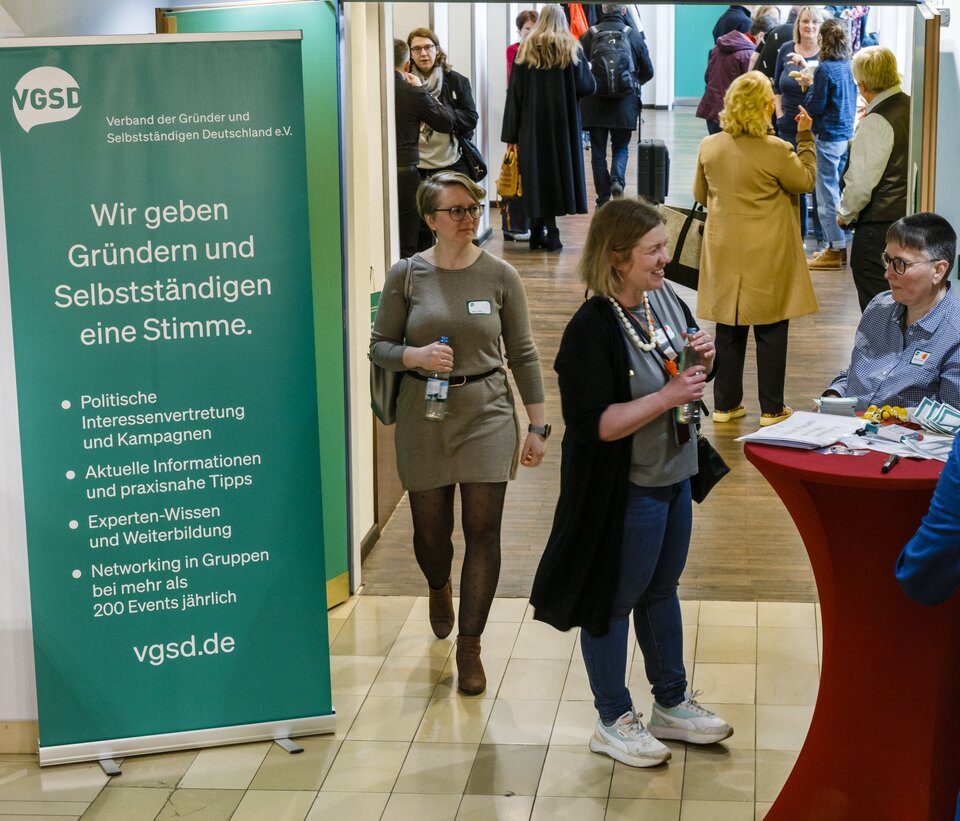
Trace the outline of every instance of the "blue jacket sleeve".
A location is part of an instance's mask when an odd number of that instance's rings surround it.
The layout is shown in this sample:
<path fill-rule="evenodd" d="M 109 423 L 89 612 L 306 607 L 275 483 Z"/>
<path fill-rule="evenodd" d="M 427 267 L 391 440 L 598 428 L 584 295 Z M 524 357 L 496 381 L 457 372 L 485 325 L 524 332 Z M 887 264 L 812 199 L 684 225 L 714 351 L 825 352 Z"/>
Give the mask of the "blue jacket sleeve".
<path fill-rule="evenodd" d="M 930 508 L 920 527 L 899 556 L 895 570 L 896 577 L 908 596 L 918 602 L 929 605 L 939 604 L 949 597 L 960 582 L 960 506 L 956 503 L 960 496 L 960 437 L 958 437 L 937 485 Z"/>

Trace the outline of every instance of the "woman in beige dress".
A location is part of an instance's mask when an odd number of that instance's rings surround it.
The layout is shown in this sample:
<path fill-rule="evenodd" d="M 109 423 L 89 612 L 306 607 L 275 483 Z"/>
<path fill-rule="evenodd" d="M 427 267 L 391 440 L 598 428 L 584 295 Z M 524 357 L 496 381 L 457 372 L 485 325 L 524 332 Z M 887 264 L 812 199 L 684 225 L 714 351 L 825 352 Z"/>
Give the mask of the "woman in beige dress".
<path fill-rule="evenodd" d="M 515 476 L 517 461 L 530 468 L 541 464 L 551 427 L 545 423 L 543 386 L 538 353 L 531 335 L 524 288 L 516 269 L 473 244 L 487 192 L 461 173 L 442 172 L 422 182 L 417 195 L 418 210 L 436 237 L 436 246 L 397 264 L 388 272 L 371 339 L 370 359 L 388 370 L 404 372 L 398 399 L 396 437 L 398 473 L 409 495 L 414 527 L 414 553 L 429 585 L 431 626 L 438 638 L 449 636 L 454 624 L 450 574 L 453 556 L 454 492 L 460 486 L 465 552 L 460 584 L 459 627 L 456 654 L 459 690 L 472 696 L 486 688 L 480 656 L 480 638 L 496 591 L 500 566 L 500 531 L 506 483 Z M 438 371 L 450 374 L 450 387 L 442 421 L 425 419 L 426 375 Z M 502 365 L 501 342 L 530 422 L 522 446 L 513 397 Z"/>
<path fill-rule="evenodd" d="M 814 185 L 816 161 L 810 118 L 802 107 L 797 117 L 797 154 L 789 143 L 768 133 L 774 107 L 773 92 L 769 79 L 756 70 L 738 77 L 727 90 L 720 116 L 722 132 L 705 138 L 700 144 L 694 182 L 694 197 L 707 208 L 698 293 L 698 315 L 716 322 L 717 372 L 714 385 L 714 422 L 726 422 L 744 416 L 742 379 L 748 333 L 752 325 L 756 342 L 761 425 L 775 424 L 793 413 L 783 402 L 789 319 L 816 312 L 818 308 L 799 231 L 797 197 Z"/>

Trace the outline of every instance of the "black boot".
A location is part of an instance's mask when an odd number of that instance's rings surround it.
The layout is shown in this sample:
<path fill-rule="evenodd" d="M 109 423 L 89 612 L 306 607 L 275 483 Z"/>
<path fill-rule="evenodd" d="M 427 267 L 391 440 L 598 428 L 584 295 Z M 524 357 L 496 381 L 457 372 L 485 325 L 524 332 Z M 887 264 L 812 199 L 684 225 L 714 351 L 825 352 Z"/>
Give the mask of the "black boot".
<path fill-rule="evenodd" d="M 561 242 L 558 228 L 554 227 L 552 228 L 548 228 L 544 245 L 544 248 L 549 252 L 556 252 L 562 250 L 563 246 Z"/>
<path fill-rule="evenodd" d="M 542 219 L 535 219 L 531 222 L 529 245 L 531 250 L 539 250 L 545 248 L 545 238 L 546 230 Z"/>

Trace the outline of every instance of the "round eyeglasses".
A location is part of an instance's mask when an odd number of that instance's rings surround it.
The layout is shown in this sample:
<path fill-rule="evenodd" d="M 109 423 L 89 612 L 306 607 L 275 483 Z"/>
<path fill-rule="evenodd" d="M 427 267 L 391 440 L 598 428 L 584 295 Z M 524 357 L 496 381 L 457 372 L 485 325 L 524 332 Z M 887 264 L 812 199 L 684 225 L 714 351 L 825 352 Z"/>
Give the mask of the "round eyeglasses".
<path fill-rule="evenodd" d="M 428 53 L 434 50 L 436 47 L 433 43 L 428 45 L 420 46 L 414 46 L 410 48 L 411 53 L 415 54 L 422 53 Z"/>
<path fill-rule="evenodd" d="M 919 264 L 937 261 L 932 259 L 924 259 L 913 261 L 908 261 L 898 257 L 891 257 L 884 251 L 881 255 L 881 260 L 885 268 L 891 267 L 898 276 L 903 276 L 909 267 Z"/>
<path fill-rule="evenodd" d="M 455 206 L 450 208 L 435 209 L 435 212 L 447 212 L 452 220 L 456 222 L 461 222 L 467 214 L 474 219 L 478 219 L 484 211 L 484 204 L 474 204 L 468 207 Z"/>

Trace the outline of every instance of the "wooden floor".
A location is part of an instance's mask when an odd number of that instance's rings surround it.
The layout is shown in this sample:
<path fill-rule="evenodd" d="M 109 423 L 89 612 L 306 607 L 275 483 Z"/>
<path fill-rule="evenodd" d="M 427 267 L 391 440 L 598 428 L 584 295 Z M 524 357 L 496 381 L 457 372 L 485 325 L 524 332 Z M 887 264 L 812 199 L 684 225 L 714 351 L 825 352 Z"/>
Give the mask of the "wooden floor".
<path fill-rule="evenodd" d="M 682 599 L 816 602 L 816 589 L 803 545 L 785 509 L 761 476 L 743 457 L 742 446 L 733 439 L 757 428 L 759 416 L 754 351 L 751 340 L 744 377 L 746 418 L 722 425 L 706 421 L 704 431 L 732 468 L 731 474 L 720 483 L 703 505 L 695 506 L 693 539 L 680 590 Z M 547 459 L 539 469 L 520 469 L 518 478 L 508 489 L 502 540 L 503 565 L 497 596 L 527 597 L 550 526 L 558 493 L 560 444 L 562 423 L 556 379 L 552 367 L 562 330 L 583 299 L 583 289 L 574 272 L 589 222 L 589 215 L 559 219 L 564 250 L 558 254 L 531 252 L 525 244 L 503 243 L 498 229 L 484 248 L 514 265 L 523 278 L 527 292 L 534 335 L 539 348 L 546 387 L 547 417 L 555 426 Z M 850 270 L 838 272 L 812 272 L 821 312 L 791 322 L 785 402 L 795 409 L 809 409 L 828 381 L 847 363 L 859 312 Z M 426 587 L 413 558 L 409 507 L 405 496 L 361 570 L 366 595 L 423 595 Z M 696 146 L 705 132 L 703 121 L 695 119 L 690 108 L 672 112 L 644 112 L 643 137 L 664 139 L 671 151 L 670 204 L 689 205 Z M 453 582 L 456 588 L 463 545 L 458 528 L 454 538 L 457 556 Z M 634 150 L 628 168 L 628 192 L 635 185 Z M 678 289 L 696 313 L 696 292 Z M 491 214 L 494 229 L 499 228 L 499 214 Z M 589 181 L 589 152 L 584 156 Z M 711 333 L 713 323 L 702 323 Z"/>

